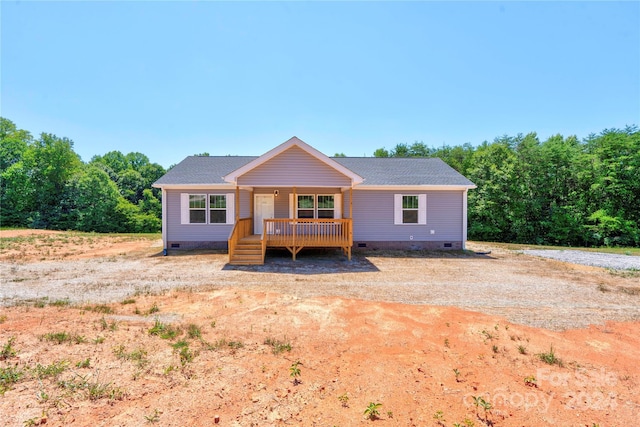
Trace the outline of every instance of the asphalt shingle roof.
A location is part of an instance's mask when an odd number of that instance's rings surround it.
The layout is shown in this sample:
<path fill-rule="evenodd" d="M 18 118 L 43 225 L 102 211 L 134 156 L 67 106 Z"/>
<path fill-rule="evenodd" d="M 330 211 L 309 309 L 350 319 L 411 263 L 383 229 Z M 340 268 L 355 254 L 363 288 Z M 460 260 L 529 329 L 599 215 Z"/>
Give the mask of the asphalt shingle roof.
<path fill-rule="evenodd" d="M 452 168 L 439 158 L 386 158 L 364 157 L 337 157 L 332 159 L 365 179 L 361 186 L 408 185 L 441 185 L 474 186 L 472 182 Z M 258 158 L 257 156 L 189 156 L 170 170 L 154 184 L 160 185 L 225 184 L 223 177 L 235 170 Z"/>

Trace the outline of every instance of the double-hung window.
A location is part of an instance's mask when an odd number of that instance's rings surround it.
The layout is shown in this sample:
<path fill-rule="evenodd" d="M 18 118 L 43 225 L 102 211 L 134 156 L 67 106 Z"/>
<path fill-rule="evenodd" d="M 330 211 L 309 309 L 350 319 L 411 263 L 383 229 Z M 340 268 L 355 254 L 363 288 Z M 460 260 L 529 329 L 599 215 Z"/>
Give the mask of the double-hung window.
<path fill-rule="evenodd" d="M 209 195 L 209 223 L 227 223 L 226 206 L 226 195 Z"/>
<path fill-rule="evenodd" d="M 398 225 L 403 224 L 427 224 L 426 194 L 394 194 L 394 224 Z"/>
<path fill-rule="evenodd" d="M 326 219 L 341 218 L 340 204 L 341 196 L 340 194 L 331 194 L 317 195 L 297 195 L 297 200 L 293 201 L 293 196 L 292 194 L 290 201 L 296 209 L 290 213 L 297 218 L 302 219 Z"/>
<path fill-rule="evenodd" d="M 194 223 L 198 224 L 202 223 L 206 223 L 206 194 L 189 194 L 189 223 Z"/>
<path fill-rule="evenodd" d="M 232 224 L 234 221 L 234 194 L 197 194 L 181 193 L 181 224 Z"/>

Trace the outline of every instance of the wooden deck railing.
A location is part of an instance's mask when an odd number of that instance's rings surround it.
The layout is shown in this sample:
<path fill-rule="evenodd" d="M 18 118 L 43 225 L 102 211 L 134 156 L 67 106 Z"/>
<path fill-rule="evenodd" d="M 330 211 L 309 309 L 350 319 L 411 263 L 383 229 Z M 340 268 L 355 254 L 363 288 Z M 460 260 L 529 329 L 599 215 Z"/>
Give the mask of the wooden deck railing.
<path fill-rule="evenodd" d="M 239 240 L 245 237 L 249 236 L 253 234 L 253 218 L 242 218 L 237 221 L 232 230 L 229 237 L 228 242 L 228 251 L 230 260 L 233 256 L 233 254 Z"/>
<path fill-rule="evenodd" d="M 341 247 L 350 258 L 352 242 L 352 219 L 285 219 L 264 219 L 263 244 L 266 240 L 266 247 L 284 247 L 290 250 L 294 257 L 304 247 Z"/>

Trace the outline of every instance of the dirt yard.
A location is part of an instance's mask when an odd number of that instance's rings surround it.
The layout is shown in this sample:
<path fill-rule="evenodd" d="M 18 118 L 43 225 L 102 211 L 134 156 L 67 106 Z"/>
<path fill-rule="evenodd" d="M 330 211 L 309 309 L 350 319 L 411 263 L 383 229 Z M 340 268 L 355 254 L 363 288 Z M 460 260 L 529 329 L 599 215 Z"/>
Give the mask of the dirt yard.
<path fill-rule="evenodd" d="M 481 244 L 471 245 L 476 250 L 491 250 L 491 254 L 377 253 L 356 256 L 350 263 L 334 252 L 302 252 L 294 264 L 286 254 L 272 253 L 262 267 L 230 267 L 223 253 L 193 252 L 163 256 L 157 240 L 141 237 L 0 231 L 0 425 L 196 426 L 217 424 L 223 426 L 294 425 L 317 426 L 381 425 L 416 426 L 635 426 L 640 408 L 640 276 L 637 271 L 618 272 L 543 259 Z"/>

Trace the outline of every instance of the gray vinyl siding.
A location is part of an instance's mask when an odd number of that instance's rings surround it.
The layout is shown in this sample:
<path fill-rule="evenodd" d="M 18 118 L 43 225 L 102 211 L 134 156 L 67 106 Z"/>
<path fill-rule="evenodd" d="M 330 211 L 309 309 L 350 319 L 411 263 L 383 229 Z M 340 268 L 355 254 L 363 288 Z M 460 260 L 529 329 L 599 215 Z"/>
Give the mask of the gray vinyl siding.
<path fill-rule="evenodd" d="M 375 191 L 353 190 L 353 213 L 354 241 L 411 241 L 411 235 L 414 241 L 462 241 L 462 217 L 463 191 L 428 191 L 424 192 L 386 191 Z M 417 194 L 427 194 L 427 225 L 412 224 L 394 225 L 394 197 L 397 193 L 406 195 Z M 434 230 L 436 234 L 430 234 L 430 230 Z M 346 199 L 348 204 L 348 192 Z"/>
<path fill-rule="evenodd" d="M 167 242 L 177 241 L 178 242 L 226 242 L 233 227 L 233 224 L 181 224 L 181 208 L 180 193 L 199 194 L 235 194 L 235 190 L 205 189 L 199 189 L 197 190 L 167 190 L 166 195 L 167 219 Z M 240 191 L 240 217 L 249 216 L 249 208 L 250 193 L 246 191 Z"/>
<path fill-rule="evenodd" d="M 298 147 L 293 146 L 275 157 L 251 170 L 238 178 L 238 184 L 244 186 L 258 186 L 266 184 L 276 186 L 311 186 L 316 185 L 336 187 L 351 186 L 351 179 L 314 157 Z"/>

